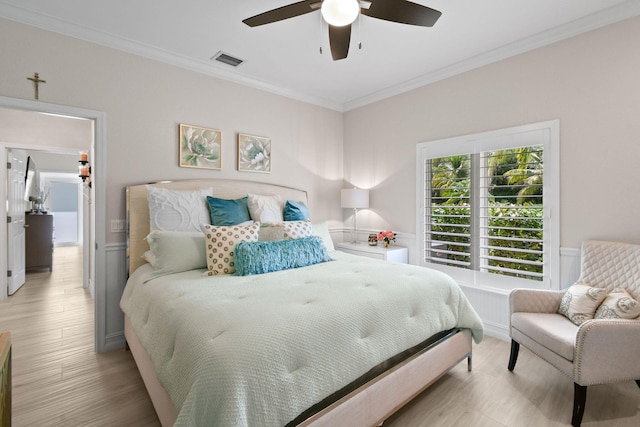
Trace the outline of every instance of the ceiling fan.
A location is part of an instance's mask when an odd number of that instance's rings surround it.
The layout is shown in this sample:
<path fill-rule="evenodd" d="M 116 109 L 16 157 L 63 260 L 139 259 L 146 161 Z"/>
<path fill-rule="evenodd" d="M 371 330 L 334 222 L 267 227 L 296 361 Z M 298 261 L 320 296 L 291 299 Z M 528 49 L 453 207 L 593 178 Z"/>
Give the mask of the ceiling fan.
<path fill-rule="evenodd" d="M 320 9 L 323 17 L 329 27 L 329 39 L 333 61 L 347 58 L 351 36 L 351 25 L 357 18 L 360 13 L 367 16 L 393 22 L 419 26 L 432 27 L 441 15 L 441 12 L 406 0 L 307 0 L 298 2 L 262 13 L 241 21 L 251 27 L 259 26 L 303 15 Z"/>

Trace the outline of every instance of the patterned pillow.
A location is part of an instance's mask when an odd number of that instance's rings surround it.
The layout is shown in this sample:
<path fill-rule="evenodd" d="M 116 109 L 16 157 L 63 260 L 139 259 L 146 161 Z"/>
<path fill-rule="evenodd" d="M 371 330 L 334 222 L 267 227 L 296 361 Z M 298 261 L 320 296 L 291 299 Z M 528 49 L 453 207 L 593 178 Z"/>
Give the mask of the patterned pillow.
<path fill-rule="evenodd" d="M 211 192 L 211 188 L 196 190 L 170 190 L 159 187 L 148 186 L 148 199 L 150 218 L 150 229 L 154 230 L 188 232 L 199 232 L 202 224 L 206 224 L 210 222 L 210 217 L 206 200 L 207 195 Z"/>
<path fill-rule="evenodd" d="M 283 221 L 283 213 L 284 201 L 278 196 L 267 196 L 248 193 L 248 207 L 250 214 L 252 220 L 264 223 L 278 223 Z"/>
<path fill-rule="evenodd" d="M 207 264 L 207 271 L 203 274 L 210 276 L 222 274 L 231 274 L 235 272 L 235 245 L 241 241 L 254 242 L 258 240 L 260 224 L 258 221 L 249 226 L 214 226 L 206 224 L 202 225 L 202 229 L 204 233 L 205 237 Z"/>
<path fill-rule="evenodd" d="M 640 317 L 640 303 L 633 298 L 624 288 L 616 288 L 610 292 L 596 311 L 594 318 L 597 319 L 634 319 Z"/>
<path fill-rule="evenodd" d="M 286 240 L 302 238 L 307 237 L 313 235 L 313 230 L 312 223 L 308 221 L 288 221 L 283 223 L 284 231 L 284 239 Z"/>
<path fill-rule="evenodd" d="M 574 324 L 579 325 L 588 320 L 593 319 L 596 309 L 606 297 L 606 289 L 579 284 L 573 284 L 566 292 L 562 299 L 558 313 L 563 315 L 571 320 Z"/>

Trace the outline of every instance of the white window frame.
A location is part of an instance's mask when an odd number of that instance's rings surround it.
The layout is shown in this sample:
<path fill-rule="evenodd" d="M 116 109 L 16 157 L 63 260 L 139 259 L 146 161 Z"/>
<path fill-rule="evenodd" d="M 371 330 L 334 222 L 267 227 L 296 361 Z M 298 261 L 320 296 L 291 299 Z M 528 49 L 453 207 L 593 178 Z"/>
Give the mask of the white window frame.
<path fill-rule="evenodd" d="M 515 288 L 560 289 L 560 206 L 559 189 L 560 185 L 559 160 L 560 124 L 559 120 L 543 122 L 456 137 L 418 143 L 416 150 L 416 197 L 417 207 L 416 230 L 416 252 L 419 265 L 442 271 L 453 277 L 460 285 L 488 290 L 505 294 Z M 426 180 L 426 159 L 478 153 L 486 151 L 514 148 L 531 145 L 543 145 L 544 176 L 543 187 L 543 206 L 544 228 L 543 238 L 544 256 L 544 276 L 542 281 L 532 280 L 436 264 L 425 261 L 424 239 L 425 235 L 424 219 L 426 210 L 425 203 L 429 189 Z"/>

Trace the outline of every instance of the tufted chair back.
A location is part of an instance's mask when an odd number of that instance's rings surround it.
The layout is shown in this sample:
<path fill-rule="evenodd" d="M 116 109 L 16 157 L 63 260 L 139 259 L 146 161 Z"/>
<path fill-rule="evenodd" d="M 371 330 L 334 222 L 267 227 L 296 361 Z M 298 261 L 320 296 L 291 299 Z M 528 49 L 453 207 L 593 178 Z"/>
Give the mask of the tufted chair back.
<path fill-rule="evenodd" d="M 580 281 L 587 285 L 605 288 L 609 291 L 618 287 L 626 289 L 636 300 L 640 300 L 640 245 L 617 242 L 590 240 L 583 242 L 581 255 L 582 259 Z"/>

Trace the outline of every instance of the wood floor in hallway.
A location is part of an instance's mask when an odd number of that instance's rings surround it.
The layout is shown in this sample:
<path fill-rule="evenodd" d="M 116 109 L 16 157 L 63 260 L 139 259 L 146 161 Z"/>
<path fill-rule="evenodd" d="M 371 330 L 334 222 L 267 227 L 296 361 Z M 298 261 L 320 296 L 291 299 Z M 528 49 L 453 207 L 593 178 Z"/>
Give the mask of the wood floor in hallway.
<path fill-rule="evenodd" d="M 51 273 L 46 269 L 28 273 L 26 282 L 14 295 L 0 302 L 0 330 L 8 330 L 12 333 L 13 353 L 13 383 L 12 426 L 157 426 L 159 423 L 130 353 L 123 350 L 100 354 L 94 352 L 94 302 L 87 290 L 82 288 L 82 253 L 79 247 L 56 247 L 54 253 L 54 265 Z"/>

